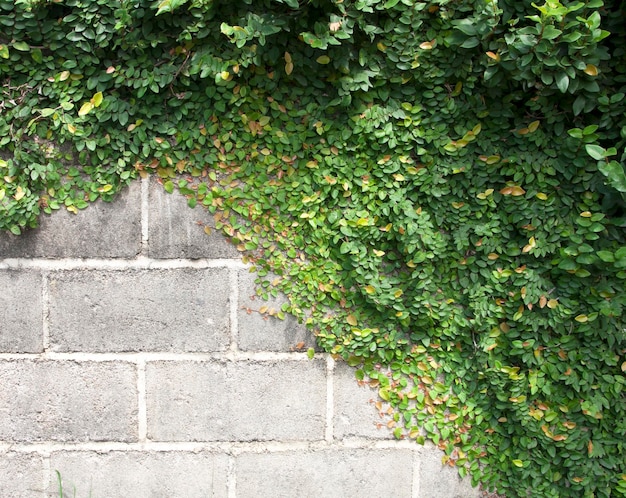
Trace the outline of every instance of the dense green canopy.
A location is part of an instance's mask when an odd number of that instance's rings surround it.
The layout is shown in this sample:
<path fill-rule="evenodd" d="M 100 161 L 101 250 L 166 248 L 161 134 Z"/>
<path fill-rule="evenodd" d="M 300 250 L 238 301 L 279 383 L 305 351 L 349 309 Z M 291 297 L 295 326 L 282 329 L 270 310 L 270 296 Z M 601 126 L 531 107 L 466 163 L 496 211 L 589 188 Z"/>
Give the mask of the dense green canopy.
<path fill-rule="evenodd" d="M 119 0 L 0 0 L 0 227 L 16 234 L 36 225 L 39 214 L 64 207 L 75 212 L 98 198 L 109 200 L 138 175 L 156 174 L 167 191 L 180 190 L 193 206 L 202 205 L 215 213 L 216 226 L 232 238 L 259 273 L 261 293 L 287 292 L 291 304 L 269 314 L 293 313 L 312 327 L 322 348 L 355 366 L 357 377 L 378 388 L 382 403 L 392 406 L 390 425 L 397 437 L 435 441 L 445 452 L 444 462 L 511 497 L 626 496 L 626 291 L 626 4 L 610 0 L 567 1 L 461 0 Z"/>

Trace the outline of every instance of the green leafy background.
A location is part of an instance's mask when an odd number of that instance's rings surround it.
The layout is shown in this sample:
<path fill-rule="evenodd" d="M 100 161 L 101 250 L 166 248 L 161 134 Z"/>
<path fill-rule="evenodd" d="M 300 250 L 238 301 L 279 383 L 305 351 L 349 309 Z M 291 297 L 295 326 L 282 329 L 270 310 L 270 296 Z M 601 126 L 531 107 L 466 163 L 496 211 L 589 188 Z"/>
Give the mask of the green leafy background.
<path fill-rule="evenodd" d="M 109 200 L 138 176 L 155 175 L 168 192 L 179 190 L 192 206 L 202 205 L 214 213 L 217 228 L 230 237 L 258 273 L 260 294 L 287 293 L 290 302 L 275 314 L 293 313 L 312 328 L 322 348 L 354 365 L 357 378 L 369 383 L 392 408 L 389 425 L 397 437 L 433 441 L 445 451 L 444 461 L 479 483 L 512 497 L 602 497 L 626 495 L 626 327 L 624 320 L 626 269 L 626 35 L 624 2 L 595 0 L 569 2 L 410 0 L 120 0 L 0 1 L 0 227 L 15 234 L 37 225 L 39 213 L 65 208 L 75 213 L 97 199 Z"/>

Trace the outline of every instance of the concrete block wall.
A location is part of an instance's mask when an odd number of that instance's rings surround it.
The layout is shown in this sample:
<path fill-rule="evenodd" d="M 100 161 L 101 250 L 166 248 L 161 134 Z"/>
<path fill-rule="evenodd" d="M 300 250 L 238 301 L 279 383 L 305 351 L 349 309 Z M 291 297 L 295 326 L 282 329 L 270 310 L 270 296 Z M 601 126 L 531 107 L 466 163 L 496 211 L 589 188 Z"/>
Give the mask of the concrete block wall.
<path fill-rule="evenodd" d="M 59 497 L 56 471 L 62 476 L 65 496 L 104 498 L 129 497 L 227 497 L 365 497 L 462 498 L 479 496 L 480 492 L 440 463 L 442 454 L 436 448 L 393 439 L 372 402 L 377 393 L 357 383 L 350 367 L 318 352 L 311 361 L 303 350 L 315 344 L 309 332 L 294 320 L 267 319 L 256 311 L 264 303 L 254 296 L 254 277 L 240 260 L 240 255 L 217 231 L 207 235 L 203 227 L 212 225 L 212 216 L 201 208 L 190 209 L 182 196 L 166 194 L 154 179 L 136 182 L 113 203 L 98 203 L 76 215 L 63 211 L 42 219 L 41 227 L 18 237 L 1 233 L 0 238 L 0 497 Z"/>

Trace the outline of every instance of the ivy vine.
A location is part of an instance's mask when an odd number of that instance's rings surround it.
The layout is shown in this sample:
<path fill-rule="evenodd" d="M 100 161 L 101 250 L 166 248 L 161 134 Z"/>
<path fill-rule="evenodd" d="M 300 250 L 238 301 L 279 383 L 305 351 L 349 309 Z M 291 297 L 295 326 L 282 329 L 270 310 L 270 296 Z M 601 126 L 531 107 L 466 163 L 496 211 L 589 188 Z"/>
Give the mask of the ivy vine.
<path fill-rule="evenodd" d="M 214 213 L 216 227 L 230 237 L 259 274 L 260 294 L 286 293 L 290 301 L 277 314 L 293 313 L 312 328 L 321 347 L 355 367 L 357 378 L 377 388 L 382 402 L 392 406 L 390 425 L 396 437 L 435 442 L 445 453 L 444 461 L 482 485 L 514 497 L 626 497 L 626 326 L 623 312 L 626 301 L 626 38 L 624 3 L 616 0 L 547 1 L 541 6 L 526 0 L 157 0 L 0 0 L 0 228 L 17 234 L 36 225 L 40 214 L 63 208 L 76 212 L 97 199 L 109 200 L 138 176 L 155 175 L 168 192 L 179 190 L 192 206 L 202 205 Z"/>

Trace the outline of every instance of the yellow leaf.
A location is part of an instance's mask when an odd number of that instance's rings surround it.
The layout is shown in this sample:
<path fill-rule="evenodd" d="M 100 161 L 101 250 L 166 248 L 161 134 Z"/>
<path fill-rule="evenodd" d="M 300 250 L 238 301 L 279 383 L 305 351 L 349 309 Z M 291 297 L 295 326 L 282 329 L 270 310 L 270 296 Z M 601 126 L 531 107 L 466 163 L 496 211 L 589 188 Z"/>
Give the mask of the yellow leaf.
<path fill-rule="evenodd" d="M 341 21 L 337 21 L 335 22 L 330 22 L 329 25 L 329 29 L 331 33 L 335 33 L 336 32 L 341 28 L 342 24 L 342 22 Z"/>
<path fill-rule="evenodd" d="M 103 96 L 102 92 L 97 92 L 92 98 L 90 101 L 93 105 L 95 107 L 99 107 L 101 104 L 103 100 Z"/>
<path fill-rule="evenodd" d="M 592 213 L 589 211 L 585 211 L 580 214 L 581 218 L 582 217 L 588 218 L 592 216 Z"/>
<path fill-rule="evenodd" d="M 528 129 L 530 133 L 535 132 L 538 128 L 540 124 L 540 122 L 541 121 L 537 120 L 532 122 L 528 125 Z"/>
<path fill-rule="evenodd" d="M 291 63 L 292 61 L 291 54 L 289 52 L 285 52 L 284 55 L 284 59 L 286 63 Z"/>
<path fill-rule="evenodd" d="M 380 52 L 385 52 L 387 48 L 387 46 L 381 42 L 378 42 L 377 45 L 378 50 L 382 51 Z"/>
<path fill-rule="evenodd" d="M 316 60 L 319 64 L 325 65 L 329 63 L 331 59 L 330 58 L 330 57 L 326 55 L 321 55 L 323 56 L 319 56 Z"/>
<path fill-rule="evenodd" d="M 88 101 L 90 102 L 85 102 L 81 107 L 78 113 L 78 115 L 82 117 L 86 115 L 93 110 L 94 106 L 92 102 Z"/>
<path fill-rule="evenodd" d="M 497 62 L 499 62 L 501 58 L 500 57 L 498 54 L 491 51 L 486 52 L 486 54 L 488 57 Z"/>
<path fill-rule="evenodd" d="M 541 200 L 547 200 L 548 198 L 548 196 L 544 193 L 540 192 L 536 194 L 536 197 L 540 199 Z"/>
<path fill-rule="evenodd" d="M 385 255 L 385 251 L 379 250 L 373 250 L 374 254 L 379 257 L 381 257 Z"/>
<path fill-rule="evenodd" d="M 346 320 L 348 324 L 352 326 L 356 326 L 358 322 L 355 316 L 350 314 L 347 318 Z"/>
<path fill-rule="evenodd" d="M 285 65 L 285 73 L 288 75 L 292 74 L 294 67 L 293 63 L 291 62 L 287 62 Z"/>
<path fill-rule="evenodd" d="M 524 189 L 519 186 L 507 186 L 500 190 L 499 193 L 503 195 L 520 196 L 525 194 L 526 193 Z"/>
<path fill-rule="evenodd" d="M 595 65 L 591 64 L 587 64 L 584 70 L 582 71 L 588 75 L 594 77 L 598 75 L 598 69 Z"/>
<path fill-rule="evenodd" d="M 481 193 L 477 194 L 477 198 L 481 199 L 485 199 L 489 196 L 494 192 L 494 189 L 491 189 L 491 188 Z"/>
<path fill-rule="evenodd" d="M 68 211 L 74 213 L 72 214 L 77 214 L 78 212 L 78 210 L 76 206 L 72 205 L 71 206 L 67 206 L 67 209 Z"/>
<path fill-rule="evenodd" d="M 15 200 L 19 201 L 21 199 L 25 196 L 25 193 L 21 186 L 17 186 L 16 192 L 14 196 Z"/>
<path fill-rule="evenodd" d="M 433 44 L 430 42 L 424 42 L 420 44 L 419 47 L 420 48 L 424 50 L 430 50 L 433 48 Z"/>
<path fill-rule="evenodd" d="M 398 298 L 402 296 L 403 295 L 403 291 L 401 289 L 397 289 L 394 293 L 394 298 Z"/>
<path fill-rule="evenodd" d="M 558 305 L 558 301 L 555 299 L 549 299 L 547 303 L 548 308 L 553 309 L 555 309 Z"/>
<path fill-rule="evenodd" d="M 588 319 L 587 315 L 581 314 L 574 318 L 576 321 L 580 323 L 584 323 L 588 321 Z"/>
<path fill-rule="evenodd" d="M 366 293 L 371 295 L 371 294 L 375 293 L 375 288 L 371 285 L 367 285 L 365 288 Z"/>
<path fill-rule="evenodd" d="M 523 253 L 526 253 L 533 249 L 536 245 L 536 241 L 534 237 L 529 238 L 529 242 L 522 250 Z"/>

